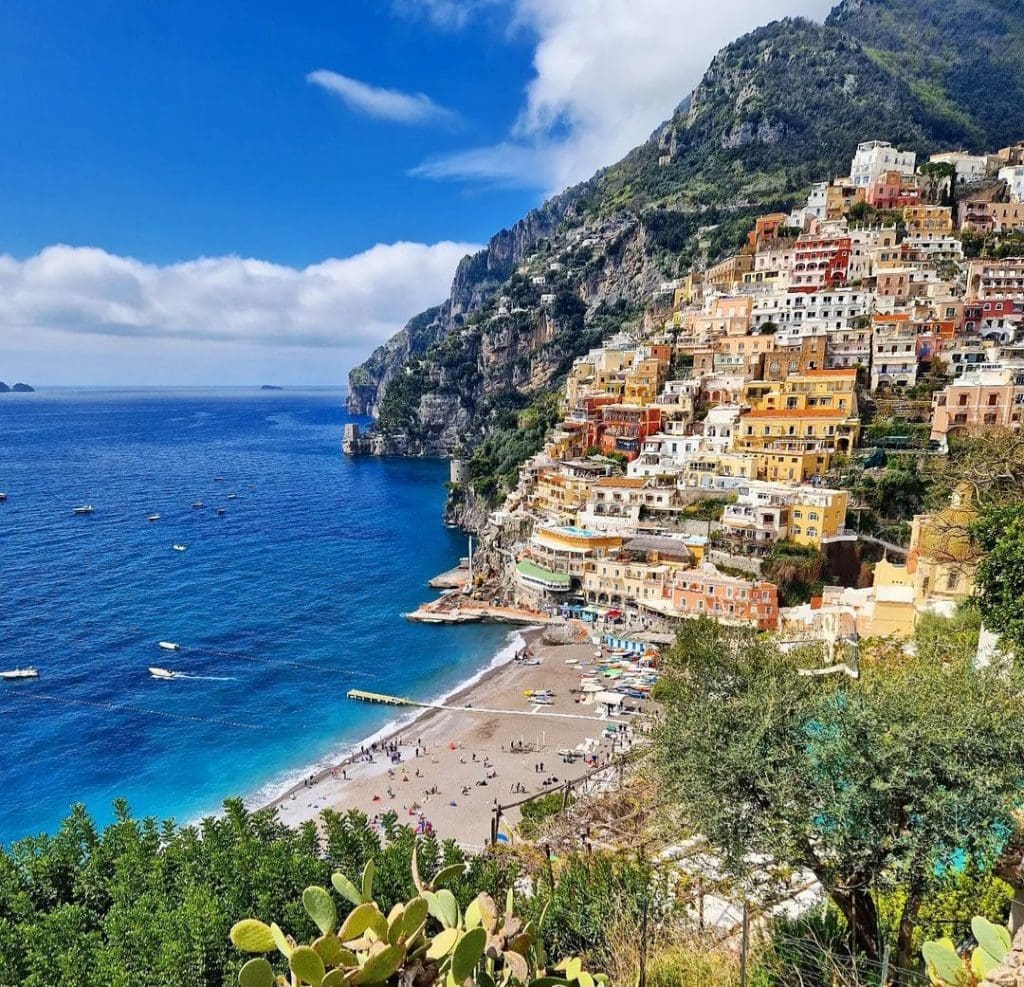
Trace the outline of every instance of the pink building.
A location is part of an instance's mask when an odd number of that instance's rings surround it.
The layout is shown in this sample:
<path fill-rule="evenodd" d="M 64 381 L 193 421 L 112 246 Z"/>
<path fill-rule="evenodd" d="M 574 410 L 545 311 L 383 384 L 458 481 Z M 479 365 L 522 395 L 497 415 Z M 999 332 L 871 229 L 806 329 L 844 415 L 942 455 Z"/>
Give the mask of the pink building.
<path fill-rule="evenodd" d="M 696 616 L 705 615 L 727 620 L 752 623 L 762 630 L 775 629 L 779 622 L 778 591 L 775 584 L 763 581 L 750 581 L 721 573 L 711 563 L 705 563 L 698 568 L 680 571 L 663 589 L 664 596 L 674 612 L 681 616 Z"/>
<path fill-rule="evenodd" d="M 931 439 L 945 443 L 950 434 L 959 433 L 972 435 L 989 430 L 1008 427 L 1019 428 L 1024 407 L 1024 366 L 987 367 L 968 368 L 961 377 L 933 396 Z"/>

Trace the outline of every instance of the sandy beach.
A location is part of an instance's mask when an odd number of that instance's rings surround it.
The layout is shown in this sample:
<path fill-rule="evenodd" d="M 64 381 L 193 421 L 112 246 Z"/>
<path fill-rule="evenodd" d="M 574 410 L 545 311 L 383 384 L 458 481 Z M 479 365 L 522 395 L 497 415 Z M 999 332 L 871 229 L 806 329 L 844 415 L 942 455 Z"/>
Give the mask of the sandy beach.
<path fill-rule="evenodd" d="M 316 817 L 325 809 L 360 809 L 372 819 L 391 810 L 412 826 L 425 819 L 442 838 L 451 838 L 470 848 L 487 843 L 494 800 L 504 805 L 583 776 L 594 767 L 580 758 L 568 764 L 557 752 L 589 742 L 588 749 L 604 765 L 613 754 L 613 745 L 601 737 L 609 720 L 599 716 L 592 702 L 583 702 L 578 691 L 581 673 L 593 670 L 596 647 L 589 641 L 567 645 L 544 644 L 539 629 L 524 630 L 521 634 L 538 666 L 515 660 L 497 668 L 446 701 L 445 705 L 474 707 L 470 710 L 424 710 L 422 716 L 391 733 L 372 753 L 372 761 L 357 756 L 320 771 L 275 800 L 283 821 L 293 826 Z M 546 690 L 554 693 L 553 705 L 534 705 L 524 694 L 524 690 Z M 519 815 L 512 809 L 506 816 L 514 824 Z M 384 748 L 394 744 L 398 762 Z M 614 719 L 628 724 L 629 716 Z"/>

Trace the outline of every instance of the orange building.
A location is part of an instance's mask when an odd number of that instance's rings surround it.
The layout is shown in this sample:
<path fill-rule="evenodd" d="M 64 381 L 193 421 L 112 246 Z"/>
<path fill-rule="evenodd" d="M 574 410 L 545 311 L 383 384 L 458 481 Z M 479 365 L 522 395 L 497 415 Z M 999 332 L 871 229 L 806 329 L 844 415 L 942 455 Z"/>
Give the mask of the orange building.
<path fill-rule="evenodd" d="M 678 571 L 664 589 L 664 599 L 671 611 L 661 610 L 664 616 L 694 617 L 705 615 L 728 621 L 753 623 L 761 630 L 774 629 L 778 624 L 779 614 L 777 585 L 764 581 L 751 581 L 721 573 L 711 563 L 705 563 L 698 568 Z"/>
<path fill-rule="evenodd" d="M 921 191 L 914 176 L 909 176 L 897 171 L 886 171 L 868 187 L 866 198 L 869 205 L 877 209 L 894 210 L 919 205 L 921 197 Z"/>

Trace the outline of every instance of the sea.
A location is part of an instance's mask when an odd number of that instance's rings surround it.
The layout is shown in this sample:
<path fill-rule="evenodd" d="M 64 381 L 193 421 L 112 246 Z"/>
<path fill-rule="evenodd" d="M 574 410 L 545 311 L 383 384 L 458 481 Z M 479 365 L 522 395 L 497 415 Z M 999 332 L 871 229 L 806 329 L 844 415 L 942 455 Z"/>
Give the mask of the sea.
<path fill-rule="evenodd" d="M 227 796 L 261 804 L 331 759 L 388 726 L 397 710 L 347 700 L 347 690 L 358 688 L 432 701 L 448 693 L 509 654 L 509 629 L 486 625 L 441 627 L 412 624 L 401 616 L 434 595 L 426 581 L 467 555 L 467 539 L 441 522 L 447 466 L 443 461 L 344 457 L 339 447 L 344 424 L 352 421 L 337 390 L 56 390 L 0 397 L 0 566 L 0 670 L 35 665 L 38 679 L 0 683 L 0 843 L 56 829 L 72 804 L 83 803 L 100 825 L 112 819 L 112 801 L 125 798 L 133 814 L 188 823 L 218 810 Z M 151 678 L 149 665 L 182 673 L 170 682 Z M 178 652 L 159 648 L 160 640 L 179 643 Z M 79 505 L 92 505 L 93 514 L 73 514 Z"/>

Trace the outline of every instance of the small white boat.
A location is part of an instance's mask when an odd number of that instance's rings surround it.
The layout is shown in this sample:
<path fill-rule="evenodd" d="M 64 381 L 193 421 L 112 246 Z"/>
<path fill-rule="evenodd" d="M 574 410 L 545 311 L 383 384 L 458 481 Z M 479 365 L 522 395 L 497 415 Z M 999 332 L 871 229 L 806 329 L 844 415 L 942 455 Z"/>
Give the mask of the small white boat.
<path fill-rule="evenodd" d="M 152 678 L 162 680 L 170 680 L 178 677 L 178 673 L 161 667 L 149 667 L 148 670 Z"/>
<path fill-rule="evenodd" d="M 29 667 L 0 671 L 0 679 L 7 680 L 14 680 L 38 678 L 39 672 L 33 667 Z"/>
<path fill-rule="evenodd" d="M 161 519 L 161 514 L 152 514 L 147 517 L 147 521 L 152 522 L 157 521 Z"/>
<path fill-rule="evenodd" d="M 176 643 L 168 641 L 161 641 L 157 643 L 159 647 L 165 650 L 172 651 L 176 651 L 180 650 L 180 645 Z"/>
<path fill-rule="evenodd" d="M 85 505 L 81 505 L 73 508 L 73 513 L 77 515 L 82 515 L 94 513 L 94 506 L 87 504 Z"/>
<path fill-rule="evenodd" d="M 227 495 L 227 499 L 230 500 L 237 499 L 237 493 L 232 492 Z"/>
<path fill-rule="evenodd" d="M 204 503 L 200 501 L 196 501 L 191 504 L 192 509 L 201 509 L 205 507 Z"/>
<path fill-rule="evenodd" d="M 7 499 L 7 494 L 4 492 L 0 492 L 0 502 L 8 500 Z"/>
<path fill-rule="evenodd" d="M 540 659 L 526 659 L 521 662 L 522 665 L 530 667 L 536 667 L 541 665 L 542 663 Z"/>
<path fill-rule="evenodd" d="M 530 701 L 533 705 L 545 706 L 550 706 L 554 705 L 554 700 L 548 697 L 535 696 Z"/>
<path fill-rule="evenodd" d="M 183 544 L 172 544 L 172 549 L 179 552 L 185 552 L 187 546 Z"/>

